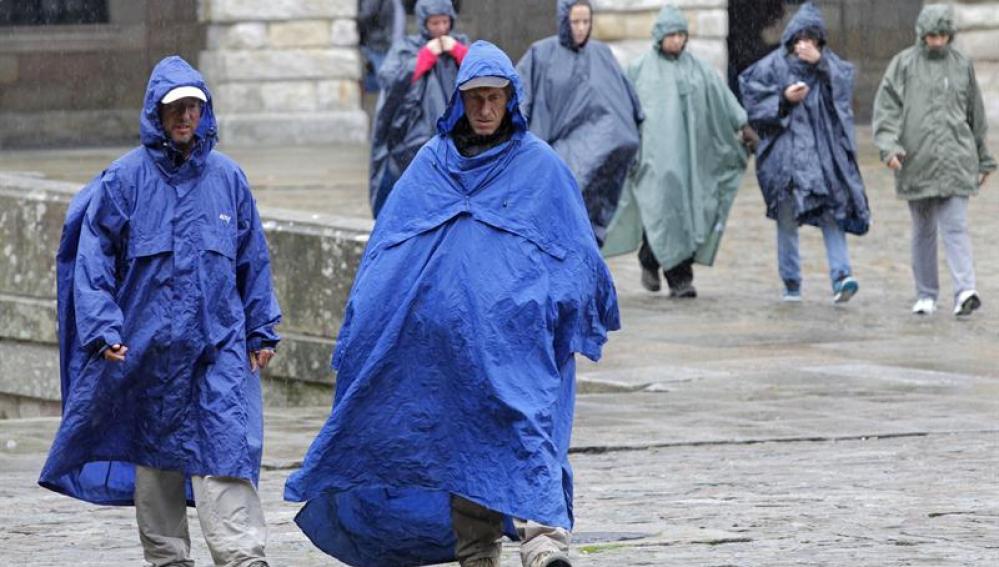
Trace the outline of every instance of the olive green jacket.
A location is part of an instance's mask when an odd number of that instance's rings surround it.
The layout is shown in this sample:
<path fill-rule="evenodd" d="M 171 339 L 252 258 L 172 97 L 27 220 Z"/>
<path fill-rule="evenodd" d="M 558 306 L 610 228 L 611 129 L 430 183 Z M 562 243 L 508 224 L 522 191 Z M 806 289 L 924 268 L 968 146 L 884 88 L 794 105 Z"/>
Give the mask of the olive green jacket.
<path fill-rule="evenodd" d="M 896 55 L 889 65 L 875 98 L 873 126 L 875 141 L 886 164 L 895 155 L 902 157 L 904 167 L 896 173 L 896 188 L 899 198 L 908 200 L 973 194 L 977 192 L 979 174 L 996 170 L 997 164 L 985 146 L 987 126 L 982 97 L 971 62 L 951 45 L 932 51 L 924 42 L 925 35 L 936 33 L 954 36 L 952 9 L 945 5 L 927 5 L 917 20 L 918 43 Z"/>

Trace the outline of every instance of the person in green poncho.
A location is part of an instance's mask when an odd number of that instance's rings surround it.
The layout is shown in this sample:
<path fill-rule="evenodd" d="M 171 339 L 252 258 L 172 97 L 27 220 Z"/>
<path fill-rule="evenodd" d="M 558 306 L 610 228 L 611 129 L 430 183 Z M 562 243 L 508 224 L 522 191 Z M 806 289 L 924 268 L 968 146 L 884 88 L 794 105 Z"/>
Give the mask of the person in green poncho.
<path fill-rule="evenodd" d="M 661 286 L 660 269 L 665 274 L 671 297 L 692 298 L 697 295 L 693 282 L 693 263 L 711 266 L 717 252 L 727 217 L 746 166 L 747 152 L 743 146 L 753 146 L 758 138 L 747 124 L 747 115 L 716 70 L 687 51 L 688 23 L 683 13 L 669 5 L 662 9 L 652 31 L 653 47 L 630 67 L 628 74 L 636 89 L 647 119 L 641 124 L 641 144 L 636 164 L 629 175 L 602 251 L 607 257 L 637 250 L 642 270 L 642 284 L 648 291 L 659 291 Z"/>
<path fill-rule="evenodd" d="M 912 311 L 922 316 L 935 312 L 939 286 L 937 267 L 937 231 L 941 234 L 954 286 L 954 315 L 968 316 L 981 305 L 975 282 L 971 243 L 967 225 L 968 196 L 975 194 L 997 165 L 985 145 L 987 128 L 983 100 L 971 62 L 951 45 L 955 34 L 953 11 L 947 4 L 926 5 L 916 22 L 917 44 L 897 54 L 890 63 L 875 98 L 873 126 L 876 144 L 886 165 L 895 172 L 897 196 L 908 203 L 912 221 L 912 263 L 917 295 Z"/>

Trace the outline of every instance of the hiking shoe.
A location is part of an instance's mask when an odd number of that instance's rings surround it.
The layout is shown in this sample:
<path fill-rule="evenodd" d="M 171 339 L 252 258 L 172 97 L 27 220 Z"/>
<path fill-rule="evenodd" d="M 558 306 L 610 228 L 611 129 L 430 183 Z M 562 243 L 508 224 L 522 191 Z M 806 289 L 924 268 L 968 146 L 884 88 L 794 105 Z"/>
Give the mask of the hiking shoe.
<path fill-rule="evenodd" d="M 692 299 L 697 297 L 697 292 L 695 287 L 689 282 L 678 285 L 675 287 L 671 287 L 669 296 L 672 298 L 685 299 Z"/>
<path fill-rule="evenodd" d="M 918 315 L 932 315 L 936 309 L 936 303 L 934 299 L 930 297 L 922 297 L 916 301 L 912 308 L 912 313 Z"/>
<path fill-rule="evenodd" d="M 263 561 L 256 561 L 246 566 L 249 567 L 269 567 L 269 564 Z"/>
<path fill-rule="evenodd" d="M 783 302 L 801 302 L 802 298 L 799 281 L 794 280 L 786 280 L 784 283 L 784 292 L 782 298 Z"/>
<path fill-rule="evenodd" d="M 649 270 L 643 267 L 642 266 L 641 285 L 648 291 L 653 292 L 657 292 L 661 290 L 661 279 L 658 270 Z"/>
<path fill-rule="evenodd" d="M 965 317 L 970 315 L 976 310 L 981 307 L 981 302 L 980 298 L 975 290 L 967 290 L 958 294 L 954 311 L 954 315 L 958 317 Z"/>
<path fill-rule="evenodd" d="M 460 567 L 500 567 L 500 558 L 485 557 L 476 559 L 468 560 L 460 562 Z"/>
<path fill-rule="evenodd" d="M 539 553 L 533 557 L 529 567 L 572 567 L 568 555 L 560 551 L 545 551 Z"/>
<path fill-rule="evenodd" d="M 856 294 L 859 289 L 859 284 L 856 279 L 851 276 L 846 276 L 836 282 L 834 289 L 833 302 L 838 304 L 847 302 Z"/>

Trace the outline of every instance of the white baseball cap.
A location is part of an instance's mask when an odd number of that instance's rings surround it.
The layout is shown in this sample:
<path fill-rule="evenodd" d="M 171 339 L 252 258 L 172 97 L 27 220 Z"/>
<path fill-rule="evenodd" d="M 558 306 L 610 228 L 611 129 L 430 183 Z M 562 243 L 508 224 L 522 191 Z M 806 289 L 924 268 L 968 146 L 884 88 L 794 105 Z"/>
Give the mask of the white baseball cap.
<path fill-rule="evenodd" d="M 498 76 L 490 76 L 486 75 L 472 78 L 459 86 L 459 90 L 464 91 L 479 88 L 504 88 L 510 84 L 510 81 L 504 77 Z"/>
<path fill-rule="evenodd" d="M 161 104 L 168 104 L 183 98 L 192 97 L 207 103 L 207 97 L 201 89 L 193 86 L 183 86 L 181 87 L 177 87 L 169 91 L 160 101 Z"/>

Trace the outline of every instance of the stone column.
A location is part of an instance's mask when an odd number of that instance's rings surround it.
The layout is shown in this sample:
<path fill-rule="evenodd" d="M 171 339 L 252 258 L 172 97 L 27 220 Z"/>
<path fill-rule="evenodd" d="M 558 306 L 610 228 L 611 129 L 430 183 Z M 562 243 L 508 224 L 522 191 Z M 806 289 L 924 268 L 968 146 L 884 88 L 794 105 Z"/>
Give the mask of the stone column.
<path fill-rule="evenodd" d="M 989 121 L 994 126 L 999 125 L 999 1 L 962 1 L 954 3 L 957 32 L 955 44 L 961 52 L 973 60 L 978 81 L 981 88 Z M 999 148 L 992 147 L 993 152 L 999 151 Z"/>
<path fill-rule="evenodd" d="M 593 36 L 609 44 L 622 65 L 626 65 L 651 47 L 651 29 L 661 8 L 666 3 L 662 0 L 593 0 L 594 12 L 594 23 Z M 671 0 L 669 3 L 681 9 L 689 19 L 690 31 L 689 48 L 691 52 L 714 66 L 724 76 L 727 64 L 728 0 Z"/>
<path fill-rule="evenodd" d="M 206 28 L 206 49 L 200 55 L 200 67 L 213 91 L 222 142 L 228 145 L 296 145 L 367 141 L 368 118 L 361 108 L 360 93 L 361 62 L 356 21 L 357 0 L 200 0 L 199 16 Z"/>

